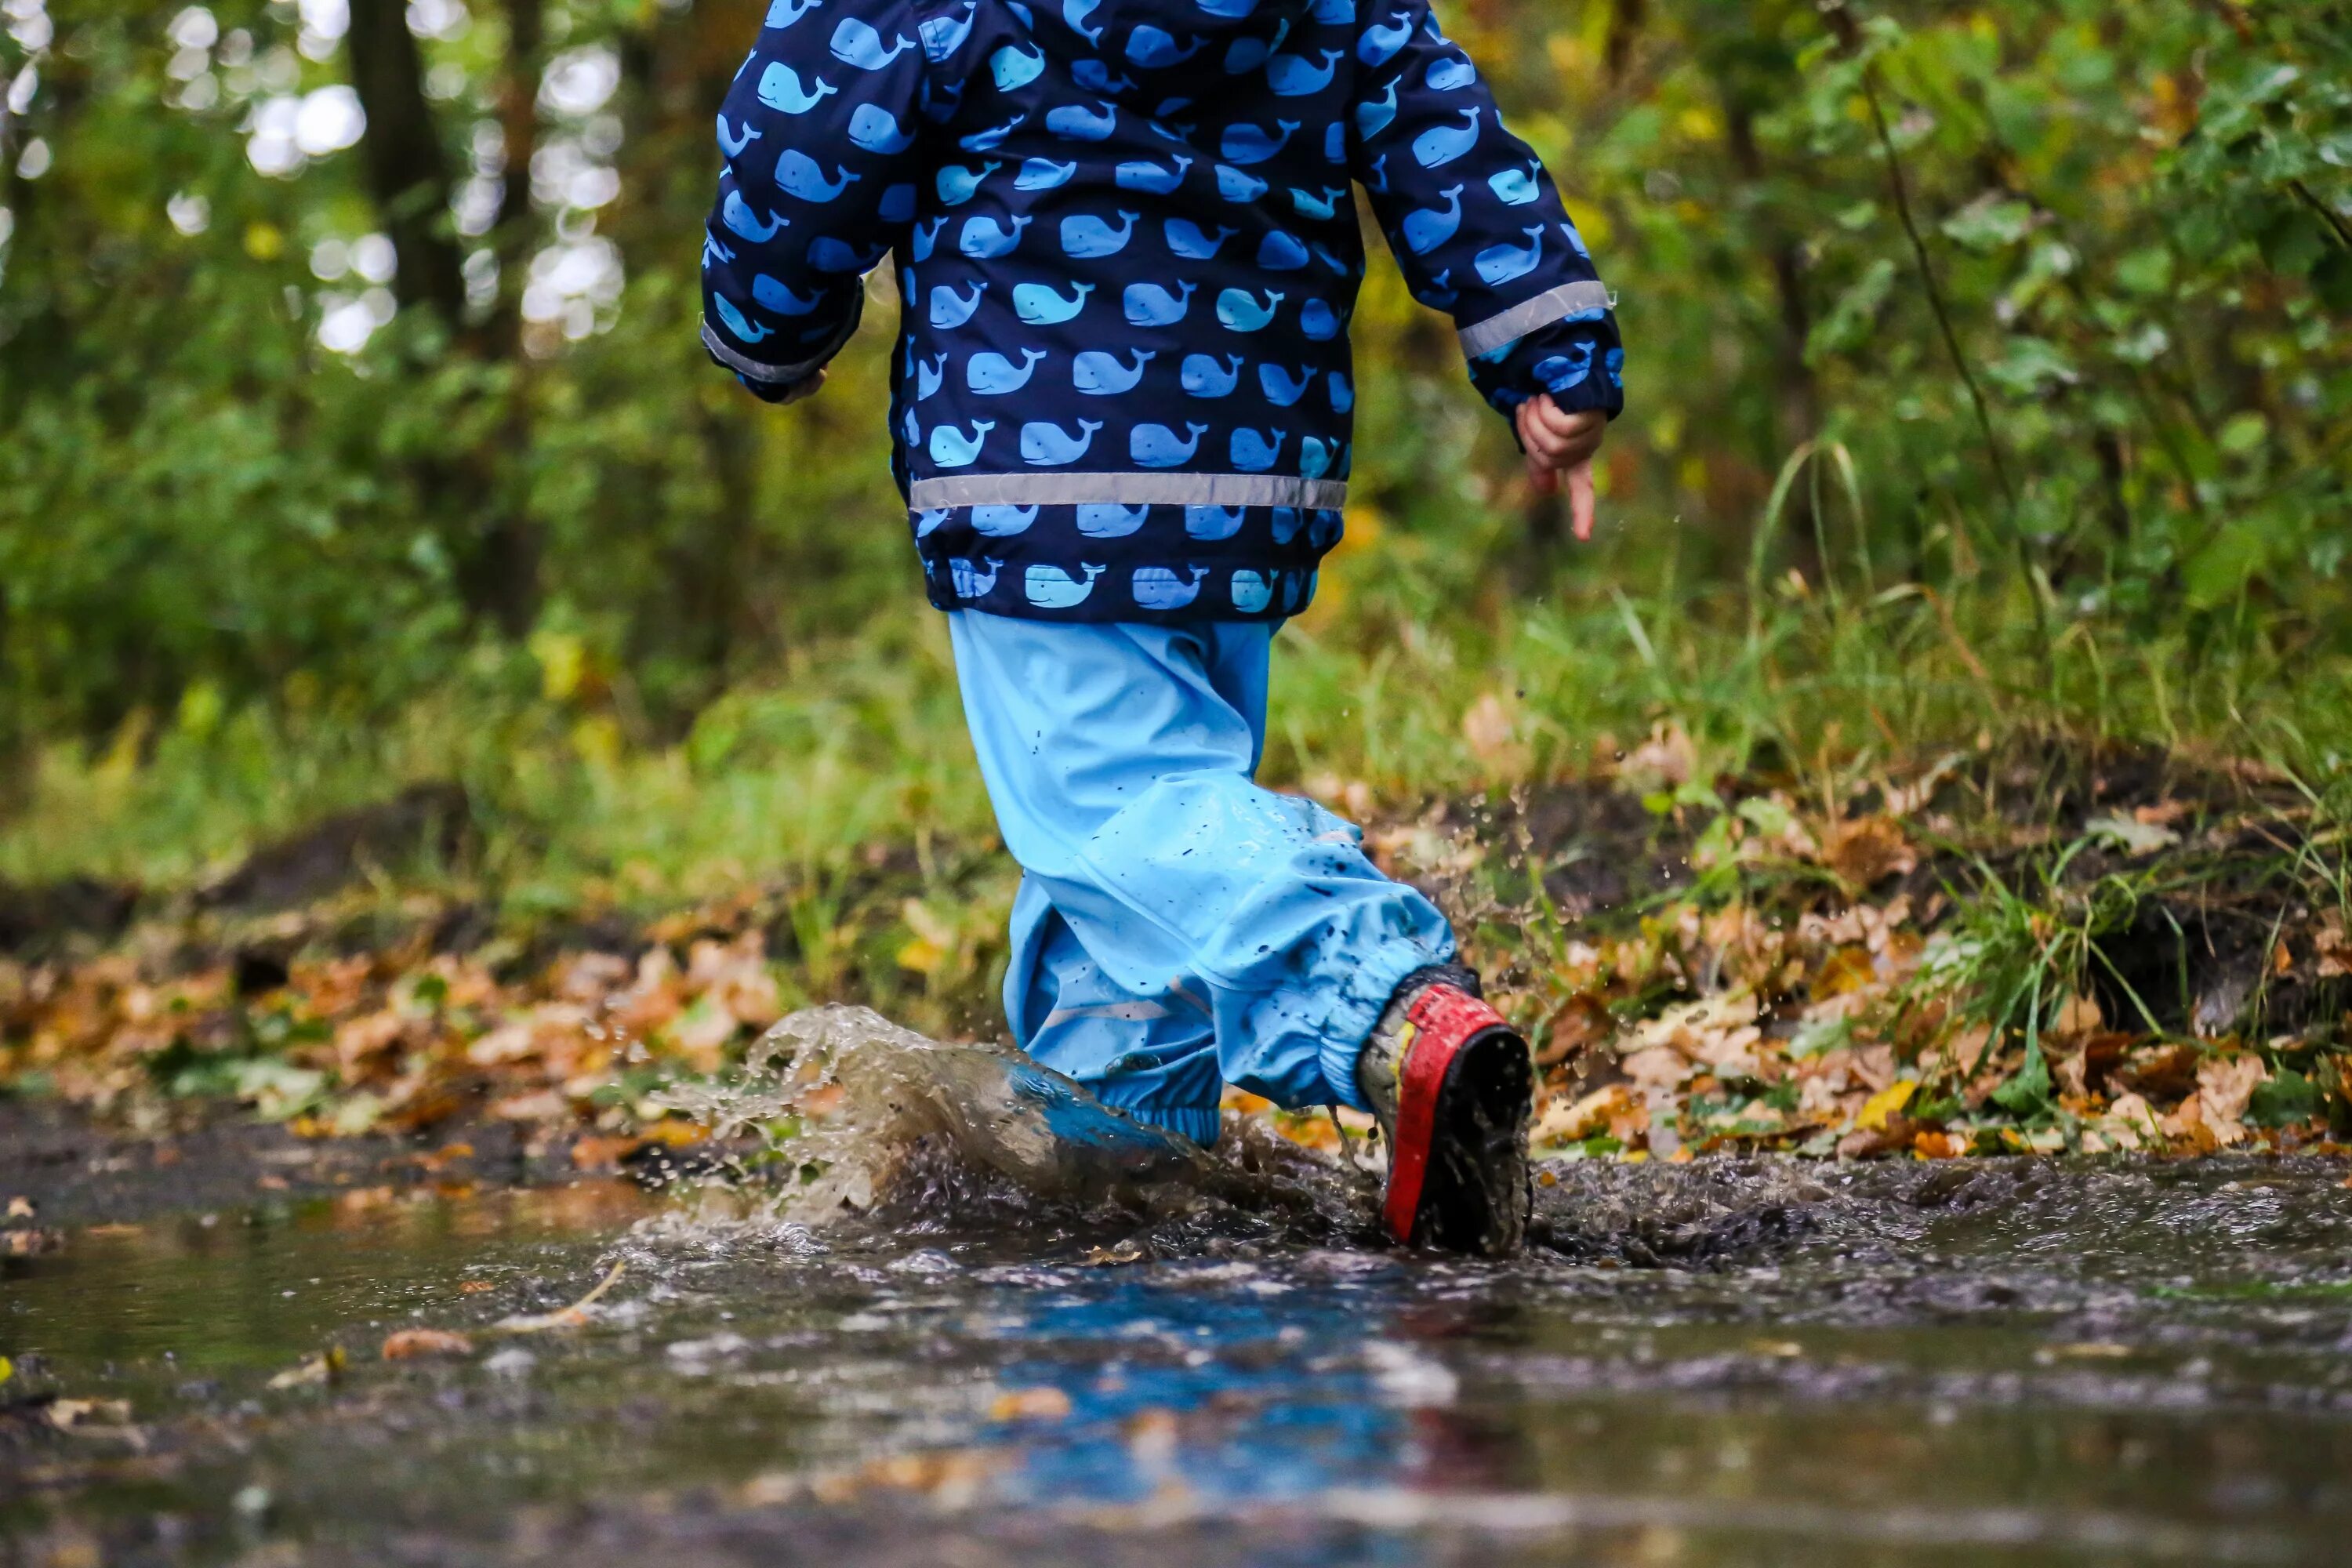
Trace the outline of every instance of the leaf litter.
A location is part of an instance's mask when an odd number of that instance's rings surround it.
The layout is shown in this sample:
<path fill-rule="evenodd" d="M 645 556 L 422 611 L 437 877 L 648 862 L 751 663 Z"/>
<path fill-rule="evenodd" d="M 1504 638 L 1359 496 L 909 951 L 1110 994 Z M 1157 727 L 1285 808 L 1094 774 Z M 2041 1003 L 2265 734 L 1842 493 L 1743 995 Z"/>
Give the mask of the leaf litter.
<path fill-rule="evenodd" d="M 2341 826 L 2261 769 L 2078 748 L 1948 756 L 1907 772 L 1858 762 L 1711 781 L 1692 737 L 1669 721 L 1590 779 L 1391 813 L 1361 781 L 1313 776 L 1305 788 L 1370 820 L 1368 850 L 1444 901 L 1502 1006 L 1529 1035 L 1545 1078 L 1534 1137 L 1552 1157 L 1683 1160 L 1717 1152 L 1937 1159 L 1979 1153 L 2335 1150 L 2352 1128 L 2344 1053 L 2352 986 Z M 805 1004 L 872 999 L 949 1038 L 984 1032 L 1009 878 L 983 847 L 942 872 L 936 846 L 925 865 L 868 856 L 852 888 L 757 887 L 649 921 L 595 917 L 569 936 L 452 944 L 457 910 L 421 897 L 362 917 L 334 902 L 239 923 L 205 911 L 133 930 L 119 945 L 29 963 L 0 959 L 0 1087 L 48 1094 L 132 1127 L 162 1126 L 174 1102 L 235 1100 L 308 1138 L 426 1134 L 503 1122 L 583 1170 L 690 1171 L 730 1157 L 697 1086 L 740 1080 L 766 1030 Z M 1286 1112 L 1234 1093 L 1226 1107 L 1290 1142 L 1375 1167 L 1363 1120 Z M 1495 750 L 1510 719 L 1500 700 L 1466 716 L 1465 736 Z M 39 1232 L 12 1221 L 5 1246 L 37 1247 Z"/>

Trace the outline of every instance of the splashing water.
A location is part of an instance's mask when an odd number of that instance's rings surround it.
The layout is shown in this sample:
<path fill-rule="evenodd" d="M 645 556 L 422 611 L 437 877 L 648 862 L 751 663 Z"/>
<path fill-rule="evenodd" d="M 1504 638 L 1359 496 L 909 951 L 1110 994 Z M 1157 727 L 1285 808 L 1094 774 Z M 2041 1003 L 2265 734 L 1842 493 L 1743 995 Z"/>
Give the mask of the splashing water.
<path fill-rule="evenodd" d="M 1218 1153 L 1135 1121 L 1009 1046 L 943 1045 L 859 1007 L 831 1005 L 785 1017 L 750 1048 L 741 1073 L 726 1081 L 676 1087 L 660 1102 L 703 1122 L 727 1155 L 717 1184 L 733 1196 L 764 1193 L 782 1217 L 812 1225 L 893 1210 L 934 1211 L 961 1198 L 1017 1195 L 1027 1220 L 1039 1202 L 1072 1213 L 1108 1208 L 1156 1217 L 1201 1218 L 1218 1209 L 1294 1218 L 1322 1233 L 1359 1227 L 1369 1214 L 1363 1184 L 1332 1163 L 1236 1120 Z"/>

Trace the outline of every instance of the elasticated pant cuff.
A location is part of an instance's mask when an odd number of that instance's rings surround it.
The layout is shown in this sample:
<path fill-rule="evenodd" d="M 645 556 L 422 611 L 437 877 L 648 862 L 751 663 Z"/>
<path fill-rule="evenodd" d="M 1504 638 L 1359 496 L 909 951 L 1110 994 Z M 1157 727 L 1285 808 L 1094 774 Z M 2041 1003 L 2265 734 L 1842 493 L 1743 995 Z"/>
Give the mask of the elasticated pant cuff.
<path fill-rule="evenodd" d="M 1203 1148 L 1214 1146 L 1222 1125 L 1219 1107 L 1171 1107 L 1120 1104 L 1107 1100 L 1115 1109 L 1139 1122 L 1181 1135 Z"/>
<path fill-rule="evenodd" d="M 1414 972 L 1453 959 L 1452 942 L 1447 941 L 1443 952 L 1433 953 L 1428 946 L 1414 942 L 1391 942 L 1360 963 L 1332 1009 L 1330 1028 L 1320 1047 L 1320 1064 L 1333 1103 L 1368 1113 L 1374 1109 L 1359 1088 L 1357 1069 L 1360 1058 L 1400 984 Z"/>

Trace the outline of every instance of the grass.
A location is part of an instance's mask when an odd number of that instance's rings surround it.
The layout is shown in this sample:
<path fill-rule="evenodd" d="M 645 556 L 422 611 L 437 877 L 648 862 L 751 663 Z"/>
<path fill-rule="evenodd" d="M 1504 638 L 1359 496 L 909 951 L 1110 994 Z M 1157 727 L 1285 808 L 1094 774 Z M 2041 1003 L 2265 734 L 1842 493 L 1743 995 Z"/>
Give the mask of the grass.
<path fill-rule="evenodd" d="M 1511 549 L 1500 520 L 1480 521 L 1482 552 L 1361 514 L 1326 572 L 1322 599 L 1280 640 L 1265 775 L 1275 784 L 1361 785 L 1346 797 L 1400 810 L 1421 801 L 1603 769 L 1669 721 L 1693 740 L 1699 778 L 1767 771 L 1822 795 L 1886 770 L 2039 736 L 2140 742 L 2203 759 L 2252 758 L 2286 772 L 2317 797 L 2341 790 L 2352 745 L 2352 661 L 2267 638 L 2258 622 L 2222 640 L 2185 630 L 2153 635 L 2107 617 L 2062 623 L 2045 654 L 2014 591 L 1904 584 L 1868 591 L 1859 567 L 1818 585 L 1756 570 L 1754 594 L 1675 582 L 1674 552 L 1634 539 L 1571 561 L 1539 596 L 1498 598 L 1493 564 Z M 197 691 L 174 715 L 137 714 L 105 745 L 54 744 L 38 752 L 0 830 L 0 878 L 30 883 L 85 872 L 165 889 L 194 883 L 262 840 L 415 779 L 456 779 L 467 786 L 486 837 L 468 884 L 519 912 L 588 903 L 654 906 L 851 863 L 875 847 L 987 839 L 991 819 L 965 739 L 943 625 L 912 605 L 880 615 L 857 638 L 802 649 L 788 668 L 723 696 L 681 737 L 655 737 L 633 719 L 625 671 L 583 679 L 558 650 L 483 655 L 469 678 L 379 723 L 314 703 L 223 715 Z"/>
<path fill-rule="evenodd" d="M 1998 583 L 1876 586 L 1860 562 L 1828 583 L 1756 566 L 1743 589 L 1679 581 L 1675 548 L 1629 539 L 1549 568 L 1547 592 L 1505 596 L 1493 584 L 1530 572 L 1501 520 L 1477 513 L 1466 540 L 1358 515 L 1321 597 L 1281 638 L 1265 776 L 1366 820 L 1387 863 L 1441 889 L 1471 951 L 1544 1054 L 1553 1142 L 1597 1157 L 1742 1146 L 1874 1152 L 2231 1146 L 2284 1127 L 2304 1143 L 2352 1123 L 2352 1074 L 2338 1067 L 2328 957 L 2352 914 L 2342 849 L 2352 824 L 2352 665 L 2252 623 L 2152 636 L 2110 616 L 2059 617 L 2048 642 Z M 136 717 L 104 746 L 47 748 L 0 831 L 0 880 L 93 874 L 142 885 L 165 930 L 134 939 L 141 985 L 86 952 L 54 986 L 0 963 L 0 1001 L 17 1011 L 0 1048 L 0 1082 L 111 1106 L 125 1093 L 223 1094 L 335 1130 L 427 1118 L 479 1066 L 469 1053 L 500 1028 L 497 1074 L 534 1117 L 625 1132 L 650 1083 L 722 1067 L 776 1013 L 819 1000 L 857 1000 L 934 1035 L 992 1037 L 1015 870 L 1001 854 L 966 738 L 943 622 L 908 605 L 710 703 L 684 734 L 660 735 L 638 715 L 626 675 L 561 638 L 481 656 L 465 679 L 374 724 L 314 700 L 227 715 L 195 693 L 169 717 Z M 294 924 L 173 905 L 257 844 L 418 781 L 462 783 L 478 831 L 457 864 L 399 864 Z M 2200 907 L 2233 901 L 2228 963 L 2269 983 L 2270 942 L 2245 921 L 2294 917 L 2292 982 L 2315 1026 L 2298 1038 L 2199 1038 L 2183 1014 Z M 2134 802 L 2183 795 L 2180 841 L 2152 859 L 2133 840 L 2161 824 L 2093 816 L 2083 766 L 2097 742 L 2126 743 L 2151 769 Z M 1565 907 L 1549 884 L 1578 856 L 1632 888 L 1628 899 Z M 603 963 L 590 989 L 652 1057 L 615 1058 L 614 1034 L 582 1026 L 572 975 Z M 242 955 L 294 944 L 286 991 L 243 995 Z M 1536 843 L 1531 804 L 1564 791 L 1576 822 Z M 2128 954 L 2167 921 L 2179 979 Z M 1636 1095 L 1643 1054 L 1679 1053 L 1679 1074 Z M 189 1021 L 158 1055 L 153 1009 Z"/>

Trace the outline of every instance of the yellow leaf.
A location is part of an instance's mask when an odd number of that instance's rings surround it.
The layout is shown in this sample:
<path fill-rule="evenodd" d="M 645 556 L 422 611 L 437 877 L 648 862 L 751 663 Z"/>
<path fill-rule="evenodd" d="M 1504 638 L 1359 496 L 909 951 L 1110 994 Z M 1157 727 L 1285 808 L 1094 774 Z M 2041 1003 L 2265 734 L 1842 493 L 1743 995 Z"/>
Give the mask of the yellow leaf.
<path fill-rule="evenodd" d="M 1866 1101 L 1855 1119 L 1855 1130 L 1873 1130 L 1884 1128 L 1890 1115 L 1902 1110 L 1916 1092 L 1919 1086 L 1917 1080 L 1902 1080 L 1874 1095 Z"/>
<path fill-rule="evenodd" d="M 926 939 L 918 938 L 901 946 L 896 955 L 896 963 L 901 968 L 928 976 L 935 973 L 944 962 L 945 955 L 939 945 Z"/>

